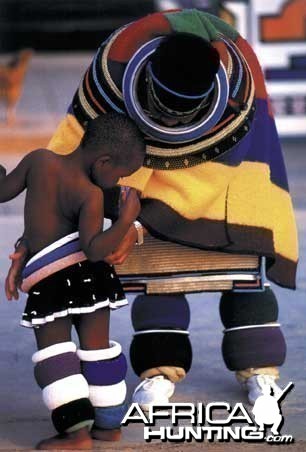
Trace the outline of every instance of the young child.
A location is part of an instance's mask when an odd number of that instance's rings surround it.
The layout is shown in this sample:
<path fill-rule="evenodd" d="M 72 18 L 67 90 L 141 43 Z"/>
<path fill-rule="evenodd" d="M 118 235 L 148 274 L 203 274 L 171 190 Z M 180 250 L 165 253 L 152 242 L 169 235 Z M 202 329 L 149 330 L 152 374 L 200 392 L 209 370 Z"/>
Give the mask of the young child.
<path fill-rule="evenodd" d="M 121 436 L 118 428 L 123 415 L 126 392 L 125 378 L 126 370 L 126 361 L 119 344 L 109 340 L 109 310 L 127 304 L 122 288 L 113 268 L 103 261 L 118 245 L 139 213 L 140 204 L 136 191 L 131 189 L 122 205 L 118 219 L 109 230 L 103 231 L 103 189 L 115 186 L 119 178 L 133 174 L 142 164 L 145 153 L 145 145 L 142 137 L 136 126 L 125 116 L 115 113 L 110 113 L 90 121 L 80 146 L 71 154 L 62 157 L 46 149 L 36 150 L 24 157 L 17 167 L 7 176 L 4 167 L 0 166 L 0 202 L 10 201 L 27 188 L 24 216 L 26 241 L 30 259 L 24 271 L 24 282 L 27 281 L 29 295 L 21 324 L 34 329 L 38 350 L 33 356 L 35 379 L 43 391 L 43 400 L 52 412 L 52 421 L 60 434 L 39 443 L 37 449 L 91 449 L 92 438 L 89 432 L 93 424 L 92 436 L 99 439 L 117 439 Z M 79 338 L 81 350 L 70 340 L 72 323 L 76 328 Z"/>

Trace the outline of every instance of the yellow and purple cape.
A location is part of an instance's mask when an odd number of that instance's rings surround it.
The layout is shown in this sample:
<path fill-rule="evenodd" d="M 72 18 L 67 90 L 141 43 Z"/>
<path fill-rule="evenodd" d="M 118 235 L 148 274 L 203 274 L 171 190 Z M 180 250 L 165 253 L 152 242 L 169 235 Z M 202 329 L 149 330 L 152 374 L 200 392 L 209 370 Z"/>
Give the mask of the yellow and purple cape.
<path fill-rule="evenodd" d="M 266 269 L 268 278 L 282 286 L 294 288 L 298 253 L 296 226 L 282 153 L 260 66 L 254 53 L 246 41 L 231 27 L 216 17 L 196 10 L 185 10 L 152 14 L 117 31 L 101 46 L 81 82 L 66 116 L 60 124 L 48 147 L 58 153 L 68 153 L 78 146 L 88 120 L 112 110 L 126 112 L 122 90 L 122 80 L 127 63 L 142 45 L 156 37 L 179 31 L 185 31 L 199 35 L 211 41 L 219 52 L 229 80 L 230 92 L 227 108 L 219 122 L 199 139 L 186 143 L 165 143 L 147 137 L 147 157 L 143 167 L 131 176 L 122 180 L 122 184 L 137 188 L 142 194 L 142 208 L 140 219 L 153 235 L 168 240 L 203 249 L 266 256 Z"/>

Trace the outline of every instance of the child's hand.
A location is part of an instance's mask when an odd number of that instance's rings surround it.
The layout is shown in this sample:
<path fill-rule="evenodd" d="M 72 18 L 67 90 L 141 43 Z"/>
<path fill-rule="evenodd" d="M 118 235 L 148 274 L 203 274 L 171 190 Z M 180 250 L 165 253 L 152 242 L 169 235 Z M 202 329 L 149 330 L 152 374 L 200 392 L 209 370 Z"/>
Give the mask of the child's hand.
<path fill-rule="evenodd" d="M 131 223 L 136 219 L 140 212 L 141 207 L 139 197 L 136 190 L 132 188 L 133 189 L 130 189 L 125 197 L 125 200 L 121 199 L 120 218 L 125 220 L 126 222 Z"/>
<path fill-rule="evenodd" d="M 0 178 L 6 176 L 6 168 L 2 165 L 0 163 Z"/>
<path fill-rule="evenodd" d="M 7 299 L 10 301 L 13 299 L 18 300 L 19 296 L 18 291 L 21 285 L 22 277 L 21 278 L 22 271 L 27 254 L 27 249 L 24 245 L 19 245 L 16 251 L 8 257 L 13 261 L 7 275 L 5 282 L 5 291 Z"/>

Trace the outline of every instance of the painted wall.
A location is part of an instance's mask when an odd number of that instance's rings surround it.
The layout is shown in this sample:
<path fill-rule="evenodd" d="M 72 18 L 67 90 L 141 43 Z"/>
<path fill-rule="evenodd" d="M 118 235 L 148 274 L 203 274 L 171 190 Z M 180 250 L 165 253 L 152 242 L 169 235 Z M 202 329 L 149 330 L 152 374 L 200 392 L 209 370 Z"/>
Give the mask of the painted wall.
<path fill-rule="evenodd" d="M 276 117 L 277 126 L 281 136 L 306 136 L 306 0 L 250 0 L 248 1 L 225 1 L 222 15 L 232 23 L 253 46 L 264 69 L 267 81 L 267 85 Z"/>

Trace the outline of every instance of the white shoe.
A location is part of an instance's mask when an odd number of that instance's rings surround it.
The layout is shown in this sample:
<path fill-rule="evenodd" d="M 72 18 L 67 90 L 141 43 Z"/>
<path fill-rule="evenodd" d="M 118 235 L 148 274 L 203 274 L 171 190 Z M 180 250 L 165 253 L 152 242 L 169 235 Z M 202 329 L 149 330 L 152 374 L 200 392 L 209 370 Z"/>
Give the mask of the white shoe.
<path fill-rule="evenodd" d="M 173 395 L 175 389 L 175 385 L 170 380 L 166 378 L 162 375 L 159 375 L 151 378 L 147 378 L 140 383 L 136 388 L 133 394 L 132 401 L 139 404 L 143 411 L 148 411 L 151 404 L 165 404 L 169 402 L 169 398 Z"/>
<path fill-rule="evenodd" d="M 248 392 L 248 399 L 250 404 L 254 406 L 256 399 L 264 394 L 262 388 L 267 385 L 273 389 L 274 397 L 280 395 L 282 391 L 280 387 L 275 383 L 275 377 L 269 375 L 263 374 L 259 374 L 251 377 L 246 380 L 243 385 Z"/>

